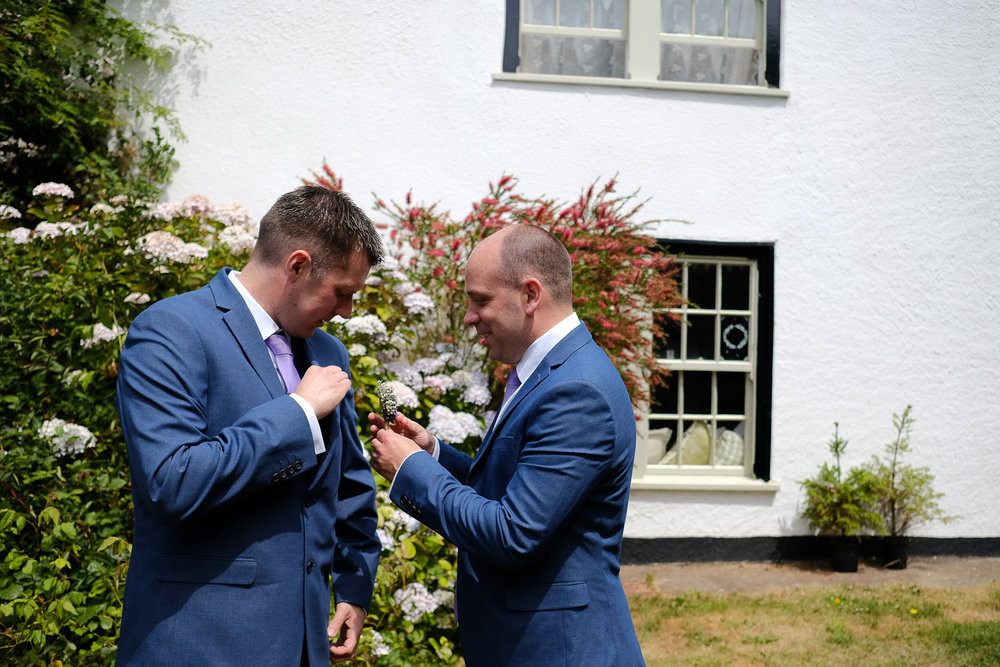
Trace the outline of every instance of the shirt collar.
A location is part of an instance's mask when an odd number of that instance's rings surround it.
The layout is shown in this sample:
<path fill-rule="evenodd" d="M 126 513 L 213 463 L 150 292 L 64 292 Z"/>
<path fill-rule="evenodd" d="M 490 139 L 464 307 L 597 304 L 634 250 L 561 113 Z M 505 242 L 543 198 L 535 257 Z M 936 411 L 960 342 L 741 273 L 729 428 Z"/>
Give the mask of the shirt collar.
<path fill-rule="evenodd" d="M 516 365 L 517 374 L 522 382 L 526 381 L 549 352 L 567 335 L 580 324 L 580 319 L 574 311 L 555 325 L 529 345 L 521 359 Z"/>
<path fill-rule="evenodd" d="M 238 278 L 240 271 L 233 270 L 228 273 L 228 277 L 245 302 L 258 328 L 263 340 L 265 340 L 280 329 L 273 319 L 251 294 Z"/>

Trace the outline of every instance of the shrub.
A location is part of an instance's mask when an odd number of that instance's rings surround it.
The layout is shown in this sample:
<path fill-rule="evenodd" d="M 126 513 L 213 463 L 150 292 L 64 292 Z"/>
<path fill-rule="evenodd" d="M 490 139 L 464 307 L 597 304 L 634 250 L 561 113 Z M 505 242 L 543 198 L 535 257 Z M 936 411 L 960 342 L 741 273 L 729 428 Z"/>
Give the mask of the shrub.
<path fill-rule="evenodd" d="M 157 104 L 151 91 L 140 82 L 145 75 L 168 70 L 176 47 L 185 44 L 200 46 L 204 43 L 169 26 L 141 25 L 128 20 L 104 2 L 8 0 L 0 11 L 0 179 L 5 185 L 0 202 L 24 211 L 31 199 L 31 187 L 48 178 L 70 185 L 88 204 L 124 192 L 146 198 L 158 197 L 174 166 L 172 149 L 165 137 L 180 137 L 180 131 L 171 111 Z M 153 45 L 159 34 L 172 39 L 173 45 Z M 139 116 L 149 131 L 141 130 Z"/>
<path fill-rule="evenodd" d="M 21 664 L 111 664 L 114 658 L 131 535 L 131 511 L 125 447 L 114 406 L 118 354 L 131 319 L 151 302 L 205 285 L 222 266 L 244 265 L 256 231 L 240 205 L 218 206 L 198 196 L 179 204 L 149 204 L 127 196 L 80 207 L 75 191 L 61 182 L 36 185 L 28 209 L 37 227 L 20 227 L 20 210 L 0 207 L 0 332 L 0 521 L 4 555 L 0 569 L 0 661 Z M 634 400 L 640 400 L 654 378 L 651 343 L 657 325 L 649 313 L 678 303 L 671 261 L 642 233 L 633 196 L 617 197 L 613 182 L 588 188 L 570 205 L 515 194 L 515 179 L 505 176 L 459 221 L 431 206 L 376 201 L 376 209 L 389 217 L 386 227 L 392 258 L 374 270 L 357 298 L 352 318 L 326 325 L 348 345 L 363 439 L 368 441 L 367 412 L 379 409 L 375 388 L 380 380 L 393 381 L 401 410 L 471 454 L 479 443 L 499 397 L 505 368 L 496 368 L 461 325 L 466 300 L 462 286 L 462 264 L 476 243 L 495 228 L 518 221 L 539 223 L 565 240 L 575 259 L 577 310 L 622 371 Z M 378 511 L 383 550 L 373 602 L 357 660 L 374 664 L 456 664 L 460 656 L 453 606 L 456 551 L 441 536 L 415 522 L 388 502 L 380 479 Z M 339 188 L 339 178 L 327 167 L 317 178 Z"/>

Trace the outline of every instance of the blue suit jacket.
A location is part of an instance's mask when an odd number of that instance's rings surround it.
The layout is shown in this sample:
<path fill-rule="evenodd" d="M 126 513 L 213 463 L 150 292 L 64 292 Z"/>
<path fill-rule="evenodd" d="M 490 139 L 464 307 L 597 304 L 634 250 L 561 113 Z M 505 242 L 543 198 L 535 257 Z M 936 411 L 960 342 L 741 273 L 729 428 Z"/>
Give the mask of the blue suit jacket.
<path fill-rule="evenodd" d="M 456 603 L 463 654 L 469 665 L 592 665 L 623 667 L 644 664 L 619 577 L 619 559 L 635 446 L 635 421 L 627 390 L 612 364 L 582 323 L 554 347 L 526 381 L 484 440 L 474 460 L 443 444 L 439 462 L 423 452 L 410 456 L 394 480 L 391 498 L 405 511 L 445 536 L 460 548 Z"/>
<path fill-rule="evenodd" d="M 357 434 L 353 392 L 321 423 L 328 453 L 317 458 L 306 417 L 297 403 L 286 393 L 248 308 L 223 270 L 205 288 L 158 302 L 139 315 L 131 325 L 120 361 L 117 404 L 128 450 L 135 518 L 133 548 L 126 585 L 118 663 L 142 665 L 298 665 L 304 649 L 312 665 L 330 665 L 327 635 L 332 587 L 337 599 L 369 608 L 379 553 L 374 481 Z M 342 342 L 318 330 L 310 339 L 292 341 L 310 362 L 348 369 L 348 356 Z"/>

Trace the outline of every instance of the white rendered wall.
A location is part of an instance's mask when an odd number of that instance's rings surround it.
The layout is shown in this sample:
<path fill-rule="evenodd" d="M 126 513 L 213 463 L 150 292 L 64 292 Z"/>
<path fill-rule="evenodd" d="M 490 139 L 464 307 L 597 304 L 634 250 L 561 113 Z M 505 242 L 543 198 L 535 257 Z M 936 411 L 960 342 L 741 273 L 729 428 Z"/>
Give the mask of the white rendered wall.
<path fill-rule="evenodd" d="M 964 517 L 955 523 L 923 526 L 914 534 L 938 537 L 999 537 L 1000 371 L 1000 183 L 1000 4 L 983 0 L 846 2 L 783 1 L 781 84 L 787 99 L 588 87 L 493 82 L 490 75 L 500 70 L 504 23 L 503 2 L 310 1 L 261 3 L 173 0 L 145 8 L 136 0 L 121 0 L 125 13 L 171 23 L 212 43 L 206 52 L 187 54 L 163 86 L 188 138 L 176 151 L 180 164 L 167 198 L 178 201 L 197 192 L 219 203 L 240 202 L 259 218 L 274 200 L 327 160 L 359 203 L 368 208 L 372 191 L 384 199 L 401 199 L 411 188 L 417 201 L 436 202 L 461 218 L 503 173 L 518 176 L 523 193 L 573 199 L 588 183 L 617 174 L 623 192 L 639 188 L 648 217 L 687 220 L 660 225 L 662 236 L 703 240 L 776 242 L 772 476 L 782 485 L 776 494 L 634 491 L 625 535 L 632 537 L 737 537 L 805 534 L 798 481 L 813 474 L 824 459 L 835 420 L 850 443 L 845 464 L 860 463 L 892 437 L 892 414 L 914 404 L 913 462 L 932 467 L 947 510 Z"/>

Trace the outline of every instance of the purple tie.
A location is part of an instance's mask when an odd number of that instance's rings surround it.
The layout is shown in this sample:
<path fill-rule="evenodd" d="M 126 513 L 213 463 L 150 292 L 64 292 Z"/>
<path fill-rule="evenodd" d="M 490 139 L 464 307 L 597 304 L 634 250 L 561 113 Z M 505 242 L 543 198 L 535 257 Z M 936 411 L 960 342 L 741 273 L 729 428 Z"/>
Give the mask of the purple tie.
<path fill-rule="evenodd" d="M 274 355 L 278 371 L 283 381 L 288 394 L 293 393 L 299 384 L 301 378 L 294 364 L 291 348 L 284 332 L 278 331 L 267 338 L 265 342 Z"/>
<path fill-rule="evenodd" d="M 506 383 L 505 391 L 502 406 L 506 405 L 513 394 L 520 385 L 521 381 L 517 374 L 515 366 L 511 372 Z"/>

